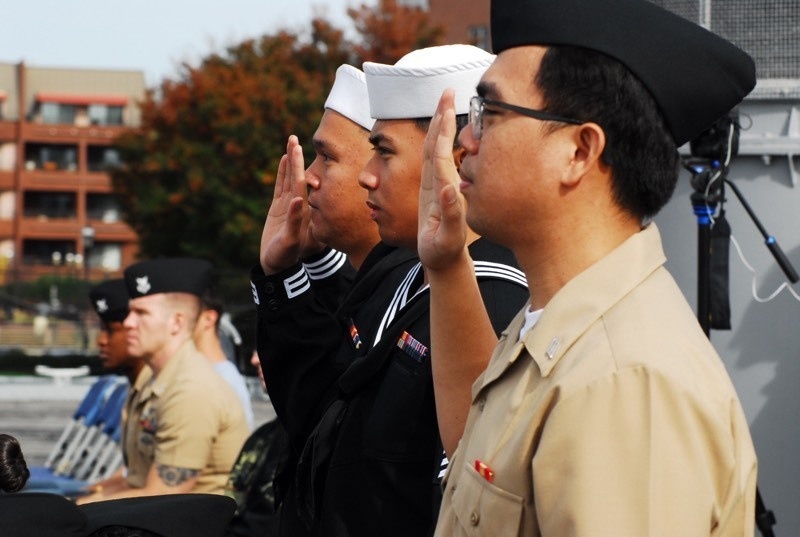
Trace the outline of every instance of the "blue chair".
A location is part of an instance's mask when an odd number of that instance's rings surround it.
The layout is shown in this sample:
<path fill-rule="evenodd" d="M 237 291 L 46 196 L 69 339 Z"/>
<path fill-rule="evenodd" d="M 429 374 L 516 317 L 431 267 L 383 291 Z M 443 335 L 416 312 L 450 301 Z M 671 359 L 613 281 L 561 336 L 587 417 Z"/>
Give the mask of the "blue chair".
<path fill-rule="evenodd" d="M 70 449 L 74 449 L 74 443 L 79 442 L 87 427 L 96 421 L 102 406 L 101 402 L 108 387 L 117 382 L 117 376 L 107 375 L 99 378 L 92 384 L 45 461 L 44 468 L 54 469 L 65 456 Z"/>
<path fill-rule="evenodd" d="M 96 426 L 92 427 L 85 437 L 83 446 L 75 460 L 69 475 L 82 480 L 88 480 L 98 462 L 99 455 L 109 446 L 115 449 L 119 449 L 118 442 L 113 438 L 119 438 L 122 410 L 127 397 L 128 389 L 127 383 L 120 383 L 114 389 L 105 402 Z M 99 473 L 95 480 L 104 480 L 108 467 L 103 472 Z M 113 468 L 110 473 L 117 469 Z"/>
<path fill-rule="evenodd" d="M 24 490 L 28 492 L 46 492 L 68 496 L 80 495 L 86 487 L 113 474 L 122 462 L 122 457 L 112 457 L 103 466 L 101 471 L 94 472 L 97 466 L 99 456 L 103 451 L 115 449 L 119 452 L 118 442 L 120 430 L 122 408 L 127 397 L 128 385 L 124 377 L 109 375 L 100 378 L 92 385 L 59 439 L 44 466 L 30 466 L 31 476 Z M 112 446 L 108 447 L 110 439 Z"/>
<path fill-rule="evenodd" d="M 94 467 L 86 480 L 91 483 L 95 483 L 111 476 L 123 463 L 123 453 L 119 446 L 121 435 L 121 427 L 117 427 L 112 437 L 112 442 L 107 443 L 97 457 Z"/>

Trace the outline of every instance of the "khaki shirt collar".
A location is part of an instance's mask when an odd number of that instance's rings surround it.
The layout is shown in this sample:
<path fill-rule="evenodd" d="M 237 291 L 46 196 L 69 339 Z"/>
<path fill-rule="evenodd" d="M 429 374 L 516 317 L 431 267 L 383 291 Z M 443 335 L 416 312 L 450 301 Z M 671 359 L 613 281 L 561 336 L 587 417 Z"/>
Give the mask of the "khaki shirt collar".
<path fill-rule="evenodd" d="M 179 348 L 175 355 L 172 356 L 158 374 L 159 375 L 152 376 L 151 381 L 142 389 L 142 399 L 146 400 L 153 396 L 157 397 L 163 394 L 166 389 L 171 385 L 178 374 L 186 367 L 191 367 L 185 362 L 198 353 L 192 339 L 187 339 Z"/>
<path fill-rule="evenodd" d="M 516 361 L 524 349 L 537 365 L 542 376 L 547 377 L 572 345 L 594 322 L 666 261 L 659 233 L 655 223 L 650 223 L 640 232 L 630 237 L 609 254 L 572 279 L 548 302 L 535 326 L 519 341 L 519 331 L 524 322 L 524 312 L 529 303 L 517 315 L 504 332 L 487 369 L 476 381 L 472 389 L 473 400 L 477 399 L 481 391 L 501 376 Z M 592 293 L 588 296 L 585 289 L 592 289 Z"/>
<path fill-rule="evenodd" d="M 138 392 L 142 391 L 145 385 L 151 380 L 152 376 L 152 369 L 146 364 L 139 372 L 132 387 L 131 392 Z"/>

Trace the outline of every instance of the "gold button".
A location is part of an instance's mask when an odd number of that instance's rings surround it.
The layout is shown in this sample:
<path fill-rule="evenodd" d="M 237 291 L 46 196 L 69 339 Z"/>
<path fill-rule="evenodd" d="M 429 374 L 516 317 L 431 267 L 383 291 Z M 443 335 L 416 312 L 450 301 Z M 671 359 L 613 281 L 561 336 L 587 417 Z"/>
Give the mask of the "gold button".
<path fill-rule="evenodd" d="M 480 518 L 479 514 L 476 512 L 472 512 L 470 516 L 470 521 L 471 525 L 476 526 L 478 525 Z"/>

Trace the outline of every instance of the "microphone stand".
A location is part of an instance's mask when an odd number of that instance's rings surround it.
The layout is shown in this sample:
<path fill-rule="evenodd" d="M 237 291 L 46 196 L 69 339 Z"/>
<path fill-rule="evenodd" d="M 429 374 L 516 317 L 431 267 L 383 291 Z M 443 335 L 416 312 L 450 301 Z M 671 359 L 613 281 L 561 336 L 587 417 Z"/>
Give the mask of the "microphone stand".
<path fill-rule="evenodd" d="M 711 226 L 717 203 L 724 200 L 724 184 L 730 186 L 761 233 L 768 247 L 791 283 L 798 282 L 798 275 L 773 236 L 769 235 L 735 184 L 726 178 L 727 168 L 714 161 L 710 167 L 699 166 L 695 163 L 685 163 L 684 167 L 692 173 L 692 185 L 695 191 L 691 196 L 692 207 L 698 223 L 698 319 L 705 334 L 710 338 L 711 317 L 710 312 L 711 290 L 710 282 L 711 276 Z M 773 512 L 766 508 L 757 486 L 755 499 L 756 503 L 755 523 L 763 537 L 776 537 L 771 527 L 776 524 L 776 518 Z"/>
<path fill-rule="evenodd" d="M 773 255 L 776 261 L 783 271 L 787 278 L 792 283 L 797 283 L 799 279 L 797 273 L 773 236 L 769 235 L 742 194 L 738 187 L 728 179 L 723 177 L 724 183 L 730 186 L 754 223 L 759 230 L 763 237 L 767 246 Z"/>

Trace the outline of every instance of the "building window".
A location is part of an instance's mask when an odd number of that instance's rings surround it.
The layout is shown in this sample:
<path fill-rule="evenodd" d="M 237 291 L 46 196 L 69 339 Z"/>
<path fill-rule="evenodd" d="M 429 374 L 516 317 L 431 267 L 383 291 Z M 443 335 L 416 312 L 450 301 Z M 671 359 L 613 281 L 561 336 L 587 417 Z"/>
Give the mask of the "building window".
<path fill-rule="evenodd" d="M 26 169 L 30 170 L 41 169 L 51 171 L 59 170 L 66 171 L 73 171 L 77 170 L 77 146 L 73 145 L 43 144 L 38 144 L 33 143 L 25 145 L 25 157 Z"/>
<path fill-rule="evenodd" d="M 13 239 L 5 239 L 0 241 L 0 271 L 7 269 L 11 262 L 14 257 L 15 245 Z"/>
<path fill-rule="evenodd" d="M 122 269 L 122 246 L 120 243 L 104 242 L 96 242 L 94 246 L 89 252 L 89 266 L 93 269 L 100 268 L 107 272 L 114 272 Z"/>
<path fill-rule="evenodd" d="M 46 220 L 51 219 L 73 219 L 77 218 L 76 204 L 76 194 L 72 192 L 28 191 L 24 193 L 23 204 L 23 215 L 27 218 L 34 218 Z"/>
<path fill-rule="evenodd" d="M 489 29 L 487 25 L 477 25 L 468 27 L 468 41 L 475 46 L 488 51 L 490 46 L 489 39 Z"/>
<path fill-rule="evenodd" d="M 11 142 L 4 143 L 0 142 L 0 171 L 12 171 L 15 169 L 16 161 L 17 146 L 15 143 Z"/>
<path fill-rule="evenodd" d="M 90 220 L 97 220 L 106 223 L 114 223 L 120 221 L 120 207 L 116 197 L 111 194 L 87 194 L 87 215 Z"/>
<path fill-rule="evenodd" d="M 88 108 L 88 112 L 90 123 L 93 125 L 123 125 L 123 107 L 119 106 L 100 104 L 90 104 Z"/>
<path fill-rule="evenodd" d="M 77 108 L 75 105 L 55 103 L 56 102 L 45 102 L 41 104 L 41 114 L 42 122 L 46 124 L 74 124 L 77 112 Z"/>
<path fill-rule="evenodd" d="M 67 261 L 74 258 L 75 250 L 75 242 L 68 240 L 43 240 L 27 239 L 23 241 L 23 264 L 28 265 L 54 265 L 58 259 L 57 266 L 66 265 L 70 265 Z"/>
<path fill-rule="evenodd" d="M 119 166 L 121 163 L 118 149 L 108 146 L 88 146 L 87 161 L 88 170 L 97 172 L 106 171 Z"/>
<path fill-rule="evenodd" d="M 16 203 L 16 192 L 12 190 L 8 190 L 0 192 L 0 221 L 8 221 L 14 218 Z"/>

